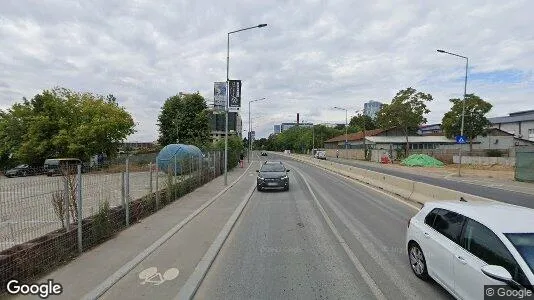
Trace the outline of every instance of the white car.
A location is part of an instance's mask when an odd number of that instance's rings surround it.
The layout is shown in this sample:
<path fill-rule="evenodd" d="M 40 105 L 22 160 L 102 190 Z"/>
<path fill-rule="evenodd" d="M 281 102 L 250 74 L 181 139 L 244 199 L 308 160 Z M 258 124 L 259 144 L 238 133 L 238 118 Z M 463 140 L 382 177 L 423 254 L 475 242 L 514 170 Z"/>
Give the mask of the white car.
<path fill-rule="evenodd" d="M 451 201 L 429 202 L 409 221 L 406 239 L 406 246 L 411 267 L 416 276 L 424 280 L 432 278 L 458 299 L 484 299 L 484 285 L 507 285 L 511 287 L 532 289 L 534 282 L 534 209 L 501 203 L 466 202 L 467 201 Z"/>

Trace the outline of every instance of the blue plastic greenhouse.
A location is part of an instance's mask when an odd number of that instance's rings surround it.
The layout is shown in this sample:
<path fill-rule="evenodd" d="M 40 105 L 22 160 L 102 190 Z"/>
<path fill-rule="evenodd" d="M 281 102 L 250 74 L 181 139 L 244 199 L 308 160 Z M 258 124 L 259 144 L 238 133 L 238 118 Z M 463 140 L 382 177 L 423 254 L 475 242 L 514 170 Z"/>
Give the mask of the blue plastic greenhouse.
<path fill-rule="evenodd" d="M 162 149 L 157 156 L 157 162 L 158 168 L 162 171 L 166 173 L 170 173 L 174 175 L 181 175 L 189 173 L 193 168 L 198 165 L 198 161 L 203 155 L 201 150 L 195 146 L 191 145 L 181 144 L 169 144 Z"/>

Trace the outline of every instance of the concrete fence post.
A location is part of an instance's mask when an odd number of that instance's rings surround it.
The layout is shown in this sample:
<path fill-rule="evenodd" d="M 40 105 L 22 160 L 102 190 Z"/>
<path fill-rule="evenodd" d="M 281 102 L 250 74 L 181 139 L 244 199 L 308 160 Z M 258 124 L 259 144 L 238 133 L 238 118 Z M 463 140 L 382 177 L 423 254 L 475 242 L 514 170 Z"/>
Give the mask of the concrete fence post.
<path fill-rule="evenodd" d="M 155 181 L 156 189 L 155 201 L 156 203 L 156 210 L 159 210 L 159 168 L 158 161 L 156 158 L 156 183 Z"/>
<path fill-rule="evenodd" d="M 125 208 L 125 212 L 126 226 L 129 226 L 130 222 L 129 221 L 130 216 L 129 207 L 130 194 L 129 187 L 129 158 L 130 157 L 126 158 L 126 166 L 125 171 L 126 169 L 125 180 L 125 204 L 126 204 Z"/>
<path fill-rule="evenodd" d="M 77 177 L 77 212 L 78 216 L 77 223 L 78 248 L 78 252 L 81 254 L 83 250 L 82 235 L 82 229 L 83 211 L 82 190 L 82 176 L 81 172 L 82 166 L 78 164 Z"/>
<path fill-rule="evenodd" d="M 124 209 L 125 209 L 125 173 L 123 170 L 121 173 L 121 204 Z"/>
<path fill-rule="evenodd" d="M 63 177 L 64 179 L 64 209 L 65 219 L 64 217 L 65 227 L 68 233 L 69 230 L 70 232 L 70 224 L 69 203 L 69 182 L 68 175 L 69 177 L 68 164 L 67 166 L 67 170 Z"/>
<path fill-rule="evenodd" d="M 152 162 L 150 162 L 149 165 L 150 171 L 149 176 L 150 184 L 149 182 L 149 187 L 150 197 L 152 197 L 153 189 L 153 171 Z"/>

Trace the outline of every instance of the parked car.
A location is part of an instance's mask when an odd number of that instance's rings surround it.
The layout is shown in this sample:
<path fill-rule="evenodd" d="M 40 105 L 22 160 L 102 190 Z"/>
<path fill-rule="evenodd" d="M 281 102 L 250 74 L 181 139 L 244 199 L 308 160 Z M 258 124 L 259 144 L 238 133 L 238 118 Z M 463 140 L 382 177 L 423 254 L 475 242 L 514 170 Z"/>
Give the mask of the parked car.
<path fill-rule="evenodd" d="M 424 280 L 431 277 L 458 299 L 483 299 L 484 285 L 507 285 L 513 288 L 523 288 L 531 289 L 534 282 L 534 209 L 501 203 L 469 202 L 464 201 L 446 201 L 426 203 L 422 209 L 409 221 L 406 239 L 406 246 L 411 267 L 415 275 Z"/>
<path fill-rule="evenodd" d="M 268 156 L 266 152 L 264 151 L 262 151 L 261 154 L 261 156 Z"/>
<path fill-rule="evenodd" d="M 266 161 L 257 172 L 258 172 L 257 181 L 257 190 L 262 191 L 266 189 L 282 189 L 288 192 L 289 188 L 289 178 L 287 174 L 290 171 L 279 161 Z"/>
<path fill-rule="evenodd" d="M 87 167 L 83 164 L 81 160 L 76 158 L 56 158 L 54 159 L 46 159 L 44 165 L 44 169 L 47 176 L 61 175 L 67 172 L 71 174 L 77 172 L 77 166 L 82 164 L 82 172 L 87 172 Z"/>
<path fill-rule="evenodd" d="M 317 151 L 315 154 L 315 158 L 319 159 L 326 160 L 326 151 Z"/>
<path fill-rule="evenodd" d="M 33 167 L 27 164 L 22 164 L 13 168 L 6 171 L 5 171 L 4 175 L 9 178 L 14 177 L 23 177 L 28 176 L 37 175 L 42 173 L 42 170 L 39 168 Z"/>

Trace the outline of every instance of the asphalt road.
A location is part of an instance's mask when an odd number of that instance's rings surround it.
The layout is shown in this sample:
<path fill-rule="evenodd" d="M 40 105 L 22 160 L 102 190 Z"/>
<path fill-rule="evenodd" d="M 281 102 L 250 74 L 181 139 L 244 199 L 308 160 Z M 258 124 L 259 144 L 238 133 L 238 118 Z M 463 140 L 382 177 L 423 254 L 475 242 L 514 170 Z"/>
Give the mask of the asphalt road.
<path fill-rule="evenodd" d="M 503 190 L 503 189 L 496 188 L 452 180 L 443 179 L 403 172 L 389 169 L 371 166 L 354 161 L 338 160 L 334 158 L 330 158 L 328 159 L 342 164 L 349 165 L 373 171 L 421 182 L 454 190 L 499 201 L 531 208 L 534 208 L 534 195 L 519 192 Z"/>
<path fill-rule="evenodd" d="M 196 299 L 405 299 L 453 299 L 448 293 L 434 282 L 423 282 L 414 276 L 409 266 L 404 243 L 407 221 L 417 210 L 409 205 L 382 193 L 311 166 L 291 160 L 270 156 L 283 160 L 290 169 L 290 190 L 286 192 L 255 192 L 215 260 L 195 296 Z"/>

